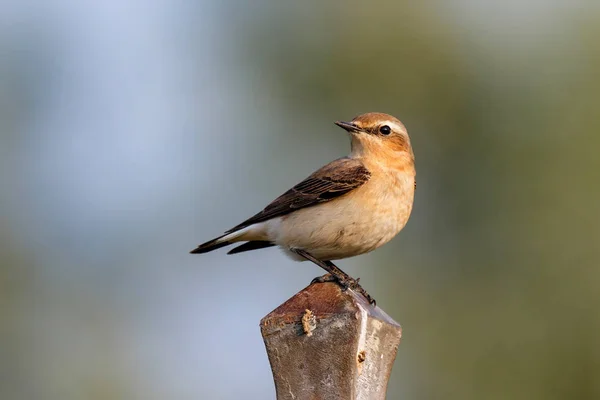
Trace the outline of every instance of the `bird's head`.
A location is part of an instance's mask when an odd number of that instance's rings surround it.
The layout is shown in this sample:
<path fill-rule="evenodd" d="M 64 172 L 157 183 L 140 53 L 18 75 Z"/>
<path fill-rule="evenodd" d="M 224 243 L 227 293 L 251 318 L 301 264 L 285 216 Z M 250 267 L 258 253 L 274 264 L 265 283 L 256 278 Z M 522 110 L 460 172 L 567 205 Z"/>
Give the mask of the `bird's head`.
<path fill-rule="evenodd" d="M 369 160 L 369 159 L 392 164 L 407 162 L 414 163 L 414 157 L 408 133 L 405 127 L 400 120 L 390 115 L 382 113 L 373 112 L 360 115 L 356 117 L 350 122 L 336 121 L 335 124 L 341 127 L 350 133 L 351 137 L 352 148 L 351 157 L 358 157 Z"/>

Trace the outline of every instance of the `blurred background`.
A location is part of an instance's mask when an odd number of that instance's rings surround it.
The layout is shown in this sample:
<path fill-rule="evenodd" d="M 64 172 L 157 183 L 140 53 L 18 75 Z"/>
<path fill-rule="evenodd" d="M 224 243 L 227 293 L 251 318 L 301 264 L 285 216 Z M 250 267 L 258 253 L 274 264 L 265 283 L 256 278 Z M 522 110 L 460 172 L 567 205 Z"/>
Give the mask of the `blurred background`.
<path fill-rule="evenodd" d="M 418 186 L 413 216 L 400 236 L 374 253 L 339 262 L 340 267 L 355 276 L 389 314 L 403 325 L 404 334 L 389 386 L 389 399 L 600 399 L 600 157 L 600 109 L 600 4 L 593 1 L 532 0 L 528 1 L 326 2 L 138 0 L 28 2 L 7 0 L 0 13 L 0 399 L 275 399 L 275 392 L 258 325 L 260 319 L 323 272 L 311 264 L 293 262 L 274 249 L 225 257 L 225 250 L 194 257 L 188 251 L 260 210 L 265 204 L 323 164 L 348 153 L 349 139 L 332 121 L 375 110 L 399 116 L 411 134 L 417 160 Z"/>

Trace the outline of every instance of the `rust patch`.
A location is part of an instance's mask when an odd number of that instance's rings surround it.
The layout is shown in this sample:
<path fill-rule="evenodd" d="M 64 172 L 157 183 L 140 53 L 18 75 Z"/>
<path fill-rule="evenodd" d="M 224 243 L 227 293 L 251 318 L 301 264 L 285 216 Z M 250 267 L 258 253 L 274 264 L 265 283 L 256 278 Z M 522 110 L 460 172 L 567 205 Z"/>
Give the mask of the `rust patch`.
<path fill-rule="evenodd" d="M 265 318 L 261 322 L 264 324 L 270 322 L 266 320 L 279 320 L 283 318 L 288 321 L 292 315 L 296 316 L 296 322 L 299 322 L 298 315 L 302 315 L 309 308 L 314 315 L 326 315 L 337 314 L 341 312 L 349 312 L 347 299 L 348 294 L 342 292 L 338 284 L 331 282 L 325 283 L 317 283 L 310 285 L 275 309 Z"/>

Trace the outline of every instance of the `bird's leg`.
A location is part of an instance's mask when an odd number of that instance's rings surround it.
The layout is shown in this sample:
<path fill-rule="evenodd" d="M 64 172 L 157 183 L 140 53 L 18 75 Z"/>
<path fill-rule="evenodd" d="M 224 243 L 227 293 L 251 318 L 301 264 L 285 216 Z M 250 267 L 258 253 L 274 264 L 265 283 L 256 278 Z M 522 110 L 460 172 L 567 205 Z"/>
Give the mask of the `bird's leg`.
<path fill-rule="evenodd" d="M 311 281 L 311 284 L 316 283 L 334 282 L 338 282 L 338 279 L 333 275 L 329 273 L 326 274 L 315 278 Z M 357 278 L 353 280 L 358 284 L 361 278 Z M 331 261 L 324 261 L 324 263 L 327 263 L 332 265 L 335 267 Z M 346 273 L 345 275 L 348 279 L 352 279 Z"/>
<path fill-rule="evenodd" d="M 345 291 L 348 287 L 363 295 L 369 302 L 371 304 L 375 305 L 376 303 L 374 299 L 359 285 L 358 281 L 347 274 L 330 261 L 322 261 L 316 258 L 306 251 L 299 249 L 292 249 L 292 251 L 304 258 L 316 264 L 328 272 L 328 275 L 316 278 L 310 283 L 321 282 L 327 282 L 336 281 Z"/>
<path fill-rule="evenodd" d="M 336 282 L 337 282 L 337 279 L 332 275 L 328 273 L 327 274 L 320 276 L 318 276 L 310 282 L 311 284 L 315 283 Z M 360 282 L 360 277 L 355 279 L 356 283 Z M 326 263 L 331 263 L 331 261 L 323 261 Z"/>
<path fill-rule="evenodd" d="M 348 287 L 356 291 L 364 296 L 368 300 L 370 304 L 376 305 L 375 299 L 370 296 L 366 291 L 359 283 L 360 278 L 355 279 L 351 277 L 330 261 L 324 261 L 324 263 L 333 269 L 340 272 L 344 275 L 348 282 Z M 318 279 L 320 278 L 331 279 L 326 277 L 329 275 L 325 275 L 325 276 L 317 278 Z M 333 278 L 333 275 L 329 274 L 332 278 Z"/>
<path fill-rule="evenodd" d="M 304 250 L 300 249 L 292 249 L 292 251 L 304 258 L 310 261 L 324 269 L 329 274 L 322 277 L 316 278 L 318 282 L 323 278 L 322 282 L 336 281 L 345 289 L 351 286 L 353 279 L 339 268 L 329 261 L 322 261 L 316 258 L 309 253 Z"/>

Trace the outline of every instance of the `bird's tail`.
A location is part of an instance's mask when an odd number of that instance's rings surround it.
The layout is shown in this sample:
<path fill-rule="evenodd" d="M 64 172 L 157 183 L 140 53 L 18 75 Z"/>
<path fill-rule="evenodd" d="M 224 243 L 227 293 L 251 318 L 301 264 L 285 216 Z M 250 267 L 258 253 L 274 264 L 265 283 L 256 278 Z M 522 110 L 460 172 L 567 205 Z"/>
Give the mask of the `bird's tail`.
<path fill-rule="evenodd" d="M 200 245 L 189 253 L 193 254 L 201 254 L 209 252 L 229 245 L 233 243 L 225 238 L 230 235 L 224 235 L 204 243 Z"/>
<path fill-rule="evenodd" d="M 260 249 L 275 246 L 273 242 L 258 237 L 251 232 L 252 227 L 247 227 L 232 232 L 230 231 L 214 239 L 200 245 L 189 253 L 194 254 L 202 254 L 230 245 L 236 242 L 245 242 L 245 243 L 232 249 L 228 254 L 235 254 L 247 251 Z"/>
<path fill-rule="evenodd" d="M 240 237 L 246 233 L 244 229 L 232 232 L 228 232 L 223 235 L 204 243 L 200 245 L 189 253 L 193 254 L 201 254 L 205 253 L 224 247 L 241 240 Z"/>

